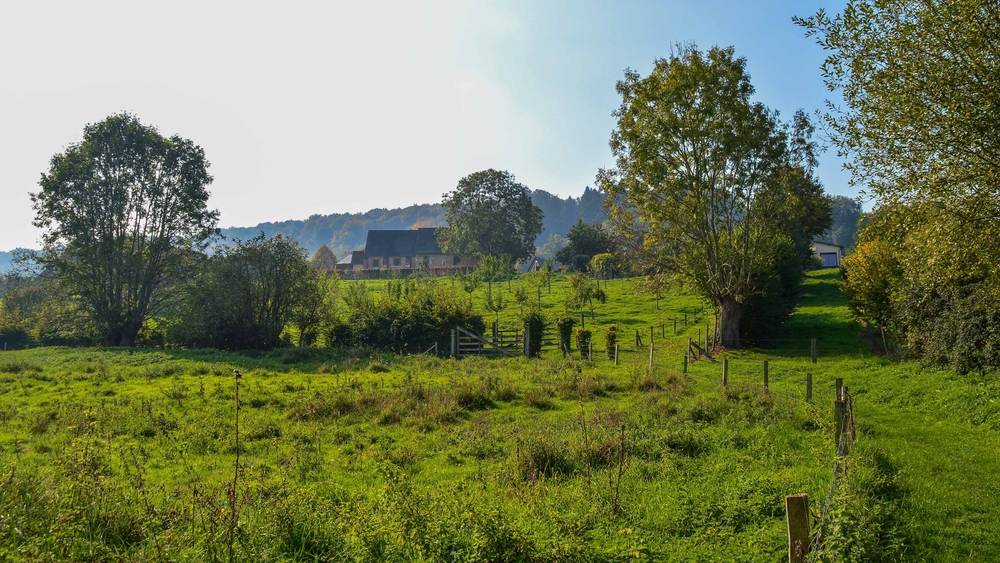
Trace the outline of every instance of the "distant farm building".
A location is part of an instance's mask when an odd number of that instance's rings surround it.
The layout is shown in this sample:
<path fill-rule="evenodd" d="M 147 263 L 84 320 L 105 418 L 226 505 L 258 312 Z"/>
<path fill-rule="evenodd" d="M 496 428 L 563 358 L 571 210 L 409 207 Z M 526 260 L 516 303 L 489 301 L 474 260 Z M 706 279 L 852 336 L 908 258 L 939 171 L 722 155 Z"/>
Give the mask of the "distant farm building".
<path fill-rule="evenodd" d="M 357 250 L 349 253 L 336 264 L 337 269 L 343 271 L 359 271 L 364 269 L 365 265 L 364 261 L 365 253 L 363 250 Z"/>
<path fill-rule="evenodd" d="M 841 264 L 841 259 L 843 256 L 844 247 L 838 245 L 814 240 L 812 249 L 814 255 L 820 259 L 824 268 L 831 267 L 839 267 Z"/>
<path fill-rule="evenodd" d="M 420 228 L 411 230 L 368 230 L 366 245 L 363 254 L 363 270 L 412 270 L 424 268 L 434 272 L 475 266 L 476 259 L 470 257 L 444 253 L 437 242 L 436 228 Z"/>

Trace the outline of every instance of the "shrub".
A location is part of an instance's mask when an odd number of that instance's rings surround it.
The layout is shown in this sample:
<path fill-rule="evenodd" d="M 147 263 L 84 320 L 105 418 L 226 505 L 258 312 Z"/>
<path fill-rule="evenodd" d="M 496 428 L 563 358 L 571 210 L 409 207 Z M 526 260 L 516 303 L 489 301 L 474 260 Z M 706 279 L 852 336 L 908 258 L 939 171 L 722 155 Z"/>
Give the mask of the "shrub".
<path fill-rule="evenodd" d="M 578 351 L 579 350 L 582 357 L 586 356 L 590 360 L 590 348 L 592 340 L 592 331 L 584 328 L 576 329 L 575 337 Z"/>
<path fill-rule="evenodd" d="M 425 351 L 436 343 L 446 345 L 450 338 L 450 331 L 456 326 L 462 326 L 470 330 L 482 333 L 486 329 L 482 316 L 474 310 L 472 304 L 444 287 L 410 278 L 405 280 L 391 280 L 387 283 L 385 291 L 376 296 L 365 286 L 358 284 L 348 286 L 344 296 L 349 308 L 348 322 L 352 344 L 403 353 L 417 353 Z"/>
<path fill-rule="evenodd" d="M 14 350 L 26 348 L 29 342 L 29 334 L 24 328 L 17 326 L 9 325 L 0 327 L 0 350 Z"/>
<path fill-rule="evenodd" d="M 571 346 L 571 339 L 573 332 L 573 328 L 575 325 L 575 319 L 569 316 L 565 316 L 557 320 L 557 330 L 558 328 L 560 346 L 564 351 L 568 351 Z"/>
<path fill-rule="evenodd" d="M 543 337 L 547 323 L 545 318 L 537 307 L 532 307 L 522 315 L 522 322 L 525 330 L 529 337 L 530 356 L 538 358 L 541 352 Z"/>
<path fill-rule="evenodd" d="M 619 329 L 617 325 L 611 325 L 606 329 L 604 336 L 604 343 L 607 355 L 609 359 L 614 359 Z"/>

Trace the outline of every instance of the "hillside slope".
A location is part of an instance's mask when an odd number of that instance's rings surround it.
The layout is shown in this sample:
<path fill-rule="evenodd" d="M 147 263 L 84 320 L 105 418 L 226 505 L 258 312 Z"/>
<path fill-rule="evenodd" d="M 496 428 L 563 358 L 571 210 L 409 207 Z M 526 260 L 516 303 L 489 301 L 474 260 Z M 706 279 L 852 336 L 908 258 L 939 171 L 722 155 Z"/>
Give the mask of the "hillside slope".
<path fill-rule="evenodd" d="M 249 239 L 263 231 L 268 237 L 279 233 L 296 241 L 310 253 L 325 243 L 339 258 L 350 251 L 364 248 L 367 231 L 373 229 L 411 229 L 446 225 L 445 211 L 440 204 L 418 204 L 402 208 L 390 209 L 379 208 L 360 213 L 339 213 L 327 215 L 312 215 L 307 219 L 263 223 L 248 227 L 233 227 L 222 230 L 224 237 L 231 238 Z M 543 230 L 536 240 L 536 246 L 541 247 L 553 235 L 565 236 L 569 229 L 579 219 L 589 222 L 605 220 L 606 216 L 601 207 L 604 195 L 597 190 L 587 187 L 579 198 L 569 197 L 564 199 L 542 190 L 533 190 L 531 199 L 544 213 Z"/>

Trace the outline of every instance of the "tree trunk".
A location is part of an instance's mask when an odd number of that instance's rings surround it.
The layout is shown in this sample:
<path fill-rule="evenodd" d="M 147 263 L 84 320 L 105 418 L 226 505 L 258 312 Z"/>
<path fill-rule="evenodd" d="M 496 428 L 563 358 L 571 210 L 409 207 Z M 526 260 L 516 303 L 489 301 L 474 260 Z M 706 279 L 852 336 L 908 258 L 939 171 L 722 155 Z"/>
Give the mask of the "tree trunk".
<path fill-rule="evenodd" d="M 741 349 L 740 334 L 740 323 L 746 307 L 731 297 L 722 297 L 717 300 L 719 312 L 718 327 L 720 343 L 723 347 L 730 349 Z"/>

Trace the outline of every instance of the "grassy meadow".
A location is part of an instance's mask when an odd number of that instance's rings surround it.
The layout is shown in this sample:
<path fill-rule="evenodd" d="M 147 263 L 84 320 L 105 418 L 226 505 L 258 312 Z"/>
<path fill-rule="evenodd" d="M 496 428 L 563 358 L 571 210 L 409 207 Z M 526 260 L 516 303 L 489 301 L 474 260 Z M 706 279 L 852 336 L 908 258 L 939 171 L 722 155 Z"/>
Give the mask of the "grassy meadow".
<path fill-rule="evenodd" d="M 721 388 L 721 366 L 702 359 L 681 374 L 683 348 L 709 320 L 697 298 L 676 290 L 657 302 L 624 279 L 607 283 L 608 302 L 585 320 L 594 331 L 594 360 L 569 359 L 552 349 L 537 360 L 395 356 L 359 350 L 285 349 L 266 354 L 165 350 L 47 348 L 0 353 L 0 560 L 25 561 L 783 561 L 786 557 L 784 495 L 806 491 L 817 514 L 827 496 L 834 456 L 832 414 L 833 378 L 842 377 L 855 395 L 858 444 L 845 484 L 837 489 L 828 519 L 828 557 L 857 561 L 1000 561 L 1000 453 L 998 387 L 990 376 L 963 377 L 871 356 L 856 336 L 837 288 L 836 271 L 810 273 L 803 301 L 782 337 L 765 348 L 730 352 L 730 386 Z M 546 315 L 563 314 L 567 279 L 558 276 L 540 298 Z M 604 352 L 602 334 L 610 323 L 624 327 L 617 367 Z M 500 325 L 513 326 L 519 306 L 512 299 L 500 316 Z M 763 393 L 761 378 L 763 359 L 770 362 L 771 394 Z M 805 402 L 805 373 L 813 373 L 814 401 Z M 654 368 L 649 369 L 649 326 L 654 326 Z M 809 338 L 819 341 L 818 363 L 810 362 Z M 690 322 L 673 334 L 673 321 L 686 314 Z M 634 346 L 636 329 L 643 335 L 643 347 Z"/>

